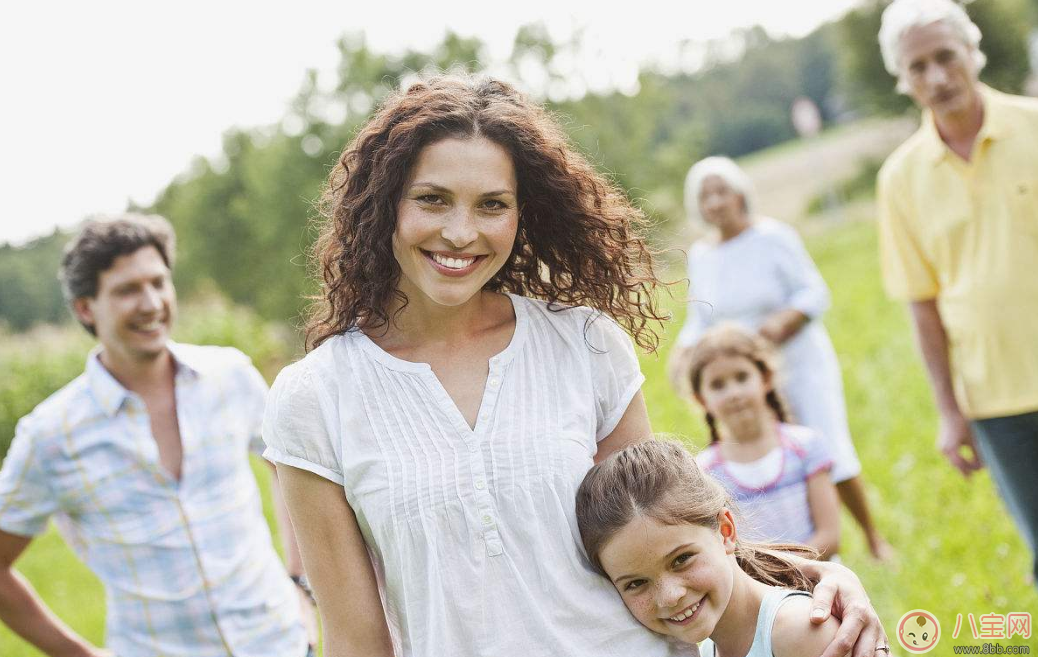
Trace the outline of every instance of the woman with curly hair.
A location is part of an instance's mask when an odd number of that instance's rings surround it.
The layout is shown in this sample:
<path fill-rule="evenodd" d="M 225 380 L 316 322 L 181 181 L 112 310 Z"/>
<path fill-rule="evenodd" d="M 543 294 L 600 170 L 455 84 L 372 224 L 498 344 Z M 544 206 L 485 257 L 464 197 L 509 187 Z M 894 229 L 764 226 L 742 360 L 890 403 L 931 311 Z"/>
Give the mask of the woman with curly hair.
<path fill-rule="evenodd" d="M 316 249 L 324 296 L 308 325 L 309 354 L 279 374 L 268 401 L 263 433 L 281 482 L 324 624 L 326 655 L 474 656 L 479 655 L 656 656 L 694 654 L 695 647 L 670 645 L 639 627 L 608 583 L 593 573 L 578 545 L 574 511 L 575 491 L 593 461 L 652 435 L 640 387 L 643 380 L 628 333 L 645 349 L 658 341 L 649 324 L 663 319 L 656 307 L 651 254 L 634 230 L 644 217 L 573 149 L 548 114 L 502 82 L 436 76 L 390 98 L 347 147 L 332 173 L 321 205 L 325 221 Z M 853 628 L 837 647 L 848 647 L 864 623 L 871 640 L 881 631 L 860 587 L 850 572 L 808 565 L 809 573 L 826 576 L 816 600 L 827 609 L 841 593 Z"/>

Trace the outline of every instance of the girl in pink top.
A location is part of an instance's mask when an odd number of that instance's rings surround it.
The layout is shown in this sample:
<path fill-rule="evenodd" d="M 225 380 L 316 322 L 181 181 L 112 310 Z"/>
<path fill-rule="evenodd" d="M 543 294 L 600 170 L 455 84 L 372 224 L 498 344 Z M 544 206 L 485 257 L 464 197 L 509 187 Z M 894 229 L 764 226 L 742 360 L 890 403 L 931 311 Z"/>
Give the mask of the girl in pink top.
<path fill-rule="evenodd" d="M 816 549 L 824 559 L 836 554 L 839 537 L 838 501 L 836 489 L 830 477 L 832 462 L 824 443 L 811 429 L 787 423 L 787 414 L 775 388 L 775 352 L 766 340 L 734 325 L 722 325 L 706 333 L 691 353 L 685 377 L 697 402 L 704 408 L 713 441 L 698 457 L 700 466 L 720 481 L 738 503 L 745 516 L 744 534 L 758 541 L 803 543 Z"/>

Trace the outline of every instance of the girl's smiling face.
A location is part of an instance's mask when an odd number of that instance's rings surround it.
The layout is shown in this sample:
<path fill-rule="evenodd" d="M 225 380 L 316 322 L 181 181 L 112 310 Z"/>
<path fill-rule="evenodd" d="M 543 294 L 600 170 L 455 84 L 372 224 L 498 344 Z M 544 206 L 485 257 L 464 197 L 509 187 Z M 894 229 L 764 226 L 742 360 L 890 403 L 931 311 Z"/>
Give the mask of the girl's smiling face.
<path fill-rule="evenodd" d="M 399 287 L 412 302 L 457 306 L 473 298 L 506 262 L 512 251 L 518 227 L 517 180 L 511 157 L 500 145 L 484 138 L 448 138 L 432 143 L 421 150 L 397 206 L 397 221 L 392 241 L 393 251 L 401 272 Z"/>
<path fill-rule="evenodd" d="M 718 529 L 687 523 L 668 525 L 646 516 L 637 516 L 605 543 L 599 554 L 600 563 L 634 617 L 649 630 L 690 643 L 697 643 L 710 636 L 728 605 L 734 584 L 736 533 L 731 514 L 726 510 L 719 515 Z"/>

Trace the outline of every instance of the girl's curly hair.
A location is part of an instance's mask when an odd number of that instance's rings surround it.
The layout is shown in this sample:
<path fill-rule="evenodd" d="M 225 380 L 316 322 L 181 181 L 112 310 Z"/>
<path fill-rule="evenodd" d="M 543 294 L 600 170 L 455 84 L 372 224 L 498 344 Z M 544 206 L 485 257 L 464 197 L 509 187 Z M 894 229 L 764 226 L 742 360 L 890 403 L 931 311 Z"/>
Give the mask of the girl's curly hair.
<path fill-rule="evenodd" d="M 488 78 L 435 76 L 412 85 L 404 92 L 391 95 L 346 148 L 332 171 L 318 206 L 323 224 L 314 251 L 317 273 L 324 283 L 306 324 L 307 344 L 313 349 L 331 336 L 354 330 L 388 327 L 393 298 L 406 305 L 407 298 L 398 288 L 400 271 L 392 250 L 397 204 L 421 149 L 444 138 L 486 138 L 505 148 L 511 155 L 518 184 L 519 227 L 510 257 L 484 289 L 533 297 L 564 306 L 586 305 L 612 317 L 631 334 L 639 346 L 652 352 L 659 340 L 649 323 L 669 319 L 658 308 L 654 293 L 660 282 L 654 273 L 652 253 L 638 233 L 647 220 L 617 187 L 600 175 L 571 145 L 551 115 L 506 83 Z"/>

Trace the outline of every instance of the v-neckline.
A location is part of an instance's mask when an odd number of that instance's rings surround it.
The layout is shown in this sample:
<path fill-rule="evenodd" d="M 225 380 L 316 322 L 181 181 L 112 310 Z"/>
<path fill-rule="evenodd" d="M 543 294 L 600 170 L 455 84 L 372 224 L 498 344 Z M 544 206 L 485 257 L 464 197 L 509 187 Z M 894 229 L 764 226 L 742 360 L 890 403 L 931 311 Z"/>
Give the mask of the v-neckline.
<path fill-rule="evenodd" d="M 459 433 L 467 437 L 481 434 L 485 430 L 497 401 L 503 382 L 502 373 L 521 347 L 526 335 L 526 311 L 523 297 L 507 292 L 515 317 L 515 324 L 511 338 L 504 349 L 488 359 L 488 375 L 483 387 L 483 392 L 474 427 L 469 425 L 458 405 L 448 392 L 428 363 L 411 361 L 399 358 L 382 349 L 362 331 L 358 331 L 361 337 L 361 343 L 377 361 L 392 369 L 421 375 L 425 381 L 430 392 L 447 415 L 451 423 Z"/>

